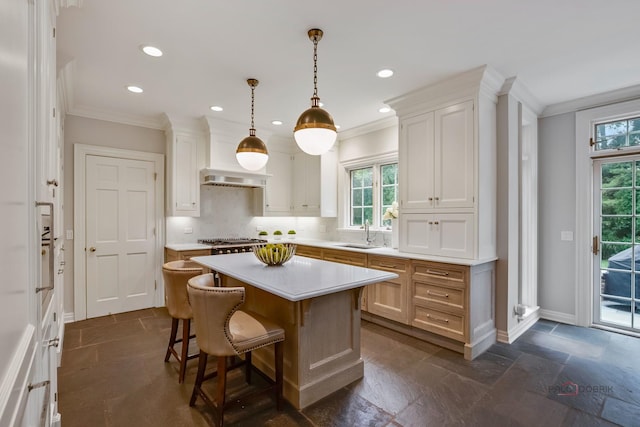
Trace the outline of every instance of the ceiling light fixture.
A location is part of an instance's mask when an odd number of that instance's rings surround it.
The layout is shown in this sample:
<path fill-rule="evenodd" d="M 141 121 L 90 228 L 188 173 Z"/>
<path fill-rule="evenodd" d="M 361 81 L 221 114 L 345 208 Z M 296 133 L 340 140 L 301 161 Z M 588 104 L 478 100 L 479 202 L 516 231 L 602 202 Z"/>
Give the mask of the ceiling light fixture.
<path fill-rule="evenodd" d="M 142 46 L 142 51 L 149 56 L 156 57 L 161 57 L 164 53 L 159 49 L 153 46 L 147 45 L 144 46 Z"/>
<path fill-rule="evenodd" d="M 311 108 L 307 109 L 299 116 L 294 132 L 294 137 L 298 146 L 305 152 L 312 155 L 320 155 L 328 151 L 334 144 L 337 136 L 336 127 L 330 114 L 320 107 L 320 99 L 317 93 L 317 45 L 323 35 L 323 31 L 319 29 L 312 29 L 308 31 L 309 39 L 314 43 L 314 91 L 311 100 Z"/>
<path fill-rule="evenodd" d="M 133 93 L 142 93 L 143 91 L 143 89 L 137 86 L 131 85 L 129 86 L 127 86 L 127 90 Z"/>
<path fill-rule="evenodd" d="M 384 107 L 380 107 L 378 111 L 381 113 L 387 113 L 391 111 L 391 108 L 386 106 Z"/>
<path fill-rule="evenodd" d="M 283 124 L 284 123 L 280 120 L 273 120 L 271 123 L 274 125 L 279 126 Z"/>
<path fill-rule="evenodd" d="M 394 73 L 393 70 L 389 69 L 383 69 L 377 72 L 377 76 L 381 78 L 388 78 L 392 76 L 393 76 Z"/>
<path fill-rule="evenodd" d="M 243 139 L 239 144 L 236 151 L 236 158 L 240 165 L 245 169 L 253 171 L 263 168 L 266 164 L 268 160 L 268 154 L 267 147 L 261 139 L 255 136 L 254 117 L 254 89 L 260 82 L 256 79 L 251 78 L 246 80 L 251 89 L 251 126 L 249 136 Z"/>
<path fill-rule="evenodd" d="M 210 107 L 210 108 L 212 111 L 219 112 L 223 111 L 223 107 L 215 105 L 213 106 Z"/>

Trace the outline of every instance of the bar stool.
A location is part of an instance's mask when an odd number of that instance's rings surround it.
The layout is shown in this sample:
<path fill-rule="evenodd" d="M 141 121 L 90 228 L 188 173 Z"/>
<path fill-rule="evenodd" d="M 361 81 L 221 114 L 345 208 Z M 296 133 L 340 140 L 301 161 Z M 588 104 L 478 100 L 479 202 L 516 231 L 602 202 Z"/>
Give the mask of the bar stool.
<path fill-rule="evenodd" d="M 172 318 L 172 328 L 165 358 L 165 362 L 169 361 L 171 354 L 175 357 L 179 363 L 180 367 L 179 372 L 179 384 L 184 381 L 187 360 L 197 357 L 197 354 L 189 356 L 188 351 L 190 339 L 196 336 L 190 334 L 191 319 L 193 318 L 191 307 L 189 304 L 187 292 L 187 281 L 191 278 L 203 273 L 202 267 L 191 261 L 179 260 L 165 263 L 162 268 L 165 290 L 165 303 L 169 313 Z M 177 331 L 180 319 L 182 322 L 182 338 L 176 339 Z M 183 343 L 180 356 L 173 346 L 177 343 Z"/>
<path fill-rule="evenodd" d="M 282 409 L 283 383 L 283 352 L 284 330 L 259 314 L 237 310 L 245 301 L 245 291 L 243 287 L 213 287 L 214 283 L 213 275 L 209 273 L 192 278 L 188 282 L 187 288 L 195 322 L 196 340 L 200 349 L 198 370 L 189 406 L 194 406 L 198 396 L 202 398 L 206 404 L 214 408 L 216 415 L 216 422 L 219 427 L 223 426 L 224 410 L 229 406 L 238 402 L 236 398 L 231 402 L 225 402 L 227 371 L 245 365 L 245 382 L 251 383 L 251 352 L 256 349 L 275 344 L 275 381 L 268 378 L 269 386 L 248 394 L 252 396 L 266 392 L 275 392 L 277 410 Z M 201 388 L 203 382 L 213 376 L 217 377 L 216 395 L 212 400 Z M 217 371 L 205 377 L 205 373 L 208 355 L 217 356 Z M 240 355 L 244 355 L 244 361 L 228 366 L 228 362 Z"/>

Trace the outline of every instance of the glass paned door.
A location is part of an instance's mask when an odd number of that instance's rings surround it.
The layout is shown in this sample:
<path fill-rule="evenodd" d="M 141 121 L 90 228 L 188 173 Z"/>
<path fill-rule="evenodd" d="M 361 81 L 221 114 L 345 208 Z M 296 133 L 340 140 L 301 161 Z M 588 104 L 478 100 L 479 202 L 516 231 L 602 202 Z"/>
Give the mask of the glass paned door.
<path fill-rule="evenodd" d="M 594 162 L 594 228 L 599 243 L 599 251 L 593 251 L 596 259 L 594 265 L 594 323 L 631 331 L 640 331 L 640 156 L 598 160 Z M 594 240 L 594 247 L 598 246 Z"/>

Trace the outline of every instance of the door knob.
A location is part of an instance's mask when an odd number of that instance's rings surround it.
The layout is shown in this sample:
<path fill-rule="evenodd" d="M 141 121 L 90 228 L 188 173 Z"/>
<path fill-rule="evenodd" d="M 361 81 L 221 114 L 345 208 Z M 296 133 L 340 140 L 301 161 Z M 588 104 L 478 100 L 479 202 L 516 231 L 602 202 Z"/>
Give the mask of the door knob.
<path fill-rule="evenodd" d="M 89 250 L 91 252 L 95 252 L 96 250 L 96 248 L 94 247 L 90 247 Z"/>

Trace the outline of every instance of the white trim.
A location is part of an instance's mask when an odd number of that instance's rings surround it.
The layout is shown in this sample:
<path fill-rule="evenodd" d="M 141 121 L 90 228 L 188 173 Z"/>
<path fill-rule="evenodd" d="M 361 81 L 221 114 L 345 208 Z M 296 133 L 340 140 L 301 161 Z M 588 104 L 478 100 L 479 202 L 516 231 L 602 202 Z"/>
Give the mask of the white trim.
<path fill-rule="evenodd" d="M 63 315 L 63 322 L 66 323 L 71 323 L 75 322 L 75 316 L 74 312 L 65 312 Z"/>
<path fill-rule="evenodd" d="M 598 94 L 548 106 L 542 111 L 541 118 L 547 117 L 584 110 L 590 108 L 601 107 L 605 107 L 609 105 L 636 99 L 640 97 L 640 85 L 636 85 L 628 87 Z"/>
<path fill-rule="evenodd" d="M 164 123 L 161 116 L 155 118 L 146 116 L 123 114 L 119 112 L 102 111 L 92 107 L 82 106 L 76 105 L 67 112 L 67 114 L 81 117 L 112 122 L 136 126 L 160 130 L 164 130 Z"/>
<path fill-rule="evenodd" d="M 523 320 L 519 322 L 512 328 L 508 331 L 498 330 L 497 339 L 499 342 L 511 344 L 534 325 L 540 318 L 540 311 L 539 307 L 527 307 L 527 313 L 523 316 Z"/>
<path fill-rule="evenodd" d="M 398 120 L 397 116 L 393 116 L 358 126 L 342 131 L 338 132 L 338 140 L 344 140 L 349 139 L 360 136 L 380 130 L 398 126 Z"/>
<path fill-rule="evenodd" d="M 155 280 L 157 284 L 162 285 L 161 270 L 164 254 L 165 229 L 164 204 L 164 154 L 143 152 L 99 146 L 95 146 L 80 144 L 74 144 L 74 228 L 75 232 L 74 247 L 74 315 L 75 321 L 86 319 L 86 279 L 85 250 L 84 245 L 86 233 L 85 191 L 86 175 L 86 156 L 91 155 L 149 161 L 154 162 L 157 175 L 155 183 L 155 218 L 156 239 L 155 248 L 156 252 L 155 271 Z M 157 286 L 154 303 L 156 307 L 163 305 L 164 297 L 164 291 L 163 286 Z"/>
<path fill-rule="evenodd" d="M 572 314 L 565 313 L 543 309 L 539 309 L 539 317 L 542 319 L 573 325 L 576 325 L 576 316 Z"/>
<path fill-rule="evenodd" d="M 633 100 L 577 112 L 575 120 L 575 129 L 576 195 L 575 272 L 575 279 L 574 286 L 576 291 L 575 308 L 575 318 L 573 322 L 579 326 L 591 326 L 593 322 L 592 315 L 592 285 L 593 281 L 592 272 L 593 256 L 591 252 L 591 238 L 593 234 L 593 199 L 592 192 L 593 178 L 592 157 L 596 157 L 602 153 L 593 152 L 588 142 L 592 135 L 594 124 L 600 121 L 636 114 L 640 114 L 640 100 Z"/>
<path fill-rule="evenodd" d="M 16 425 L 17 417 L 23 416 L 28 394 L 28 384 L 33 374 L 35 361 L 35 357 L 37 352 L 35 328 L 32 324 L 28 324 L 16 348 L 12 359 L 7 367 L 5 375 L 0 383 L 0 425 L 10 427 Z"/>

